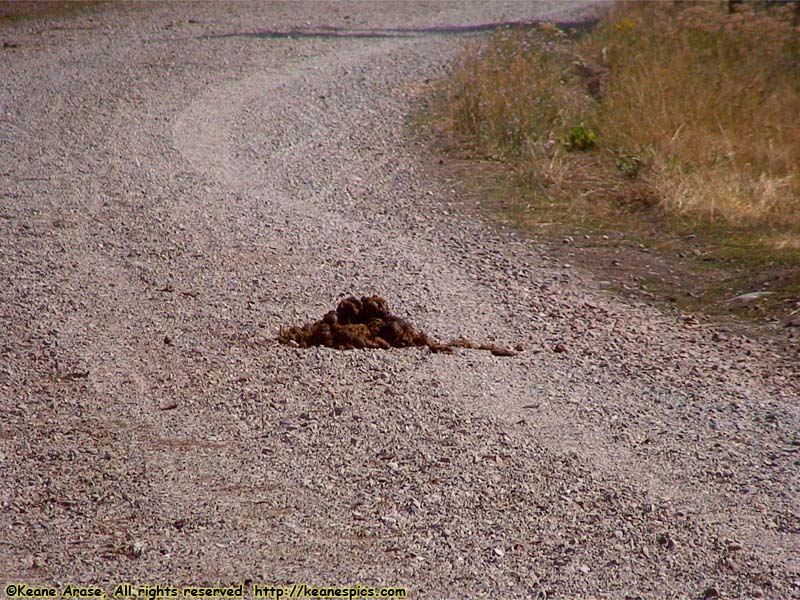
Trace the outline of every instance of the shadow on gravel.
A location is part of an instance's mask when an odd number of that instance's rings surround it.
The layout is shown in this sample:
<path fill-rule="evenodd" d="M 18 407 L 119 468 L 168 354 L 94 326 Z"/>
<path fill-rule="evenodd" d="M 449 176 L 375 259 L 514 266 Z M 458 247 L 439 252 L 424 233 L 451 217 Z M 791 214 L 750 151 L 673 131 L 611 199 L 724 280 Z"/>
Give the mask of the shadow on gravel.
<path fill-rule="evenodd" d="M 200 39 L 234 38 L 238 37 L 268 39 L 322 38 L 327 39 L 356 39 L 409 38 L 433 35 L 456 35 L 494 31 L 498 29 L 508 29 L 521 30 L 532 29 L 548 21 L 542 20 L 513 21 L 468 25 L 450 25 L 415 28 L 376 28 L 366 29 L 325 26 L 297 28 L 285 30 L 263 30 L 200 36 Z M 580 33 L 591 28 L 597 22 L 596 18 L 587 20 L 554 22 L 555 27 L 567 32 Z"/>

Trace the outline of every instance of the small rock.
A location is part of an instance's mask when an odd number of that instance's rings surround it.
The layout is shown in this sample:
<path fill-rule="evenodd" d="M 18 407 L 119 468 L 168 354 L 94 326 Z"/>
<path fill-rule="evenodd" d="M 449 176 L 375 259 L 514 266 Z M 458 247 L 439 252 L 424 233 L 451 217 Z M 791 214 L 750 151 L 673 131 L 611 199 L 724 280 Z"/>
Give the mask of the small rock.
<path fill-rule="evenodd" d="M 722 563 L 729 571 L 734 572 L 739 571 L 739 564 L 729 556 L 722 561 Z"/>
<path fill-rule="evenodd" d="M 713 587 L 709 587 L 702 593 L 701 598 L 704 600 L 708 600 L 722 597 L 719 590 Z"/>
<path fill-rule="evenodd" d="M 388 468 L 392 471 L 394 472 L 398 472 L 400 468 L 398 463 L 394 461 L 390 461 L 386 463 Z"/>
<path fill-rule="evenodd" d="M 139 541 L 134 541 L 131 547 L 131 552 L 132 556 L 137 558 L 142 556 L 143 552 L 144 554 L 145 547 L 144 543 Z"/>
<path fill-rule="evenodd" d="M 553 351 L 556 353 L 565 353 L 567 352 L 567 348 L 565 344 L 561 342 L 559 342 L 553 347 Z"/>
<path fill-rule="evenodd" d="M 730 552 L 736 552 L 742 550 L 743 546 L 740 543 L 736 542 L 730 542 L 727 546 L 727 551 Z"/>
<path fill-rule="evenodd" d="M 730 299 L 727 301 L 730 303 L 748 304 L 753 302 L 765 296 L 771 295 L 775 292 L 763 291 L 754 291 L 756 292 L 745 293 Z"/>
<path fill-rule="evenodd" d="M 386 515 L 382 516 L 381 519 L 386 525 L 392 526 L 396 526 L 398 522 L 399 515 L 393 513 Z"/>
<path fill-rule="evenodd" d="M 494 554 L 499 557 L 501 558 L 505 556 L 505 552 L 502 548 L 498 547 L 497 547 L 495 548 L 494 549 Z"/>
<path fill-rule="evenodd" d="M 674 541 L 668 533 L 657 536 L 656 541 L 661 545 L 665 547 L 669 550 L 674 549 L 676 545 Z"/>

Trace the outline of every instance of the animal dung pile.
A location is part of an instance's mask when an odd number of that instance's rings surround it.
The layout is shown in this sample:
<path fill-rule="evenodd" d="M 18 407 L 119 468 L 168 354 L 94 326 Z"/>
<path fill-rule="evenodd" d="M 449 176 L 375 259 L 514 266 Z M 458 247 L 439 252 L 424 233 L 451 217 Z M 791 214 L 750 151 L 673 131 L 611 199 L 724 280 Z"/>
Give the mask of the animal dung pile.
<path fill-rule="evenodd" d="M 328 312 L 318 321 L 281 330 L 278 337 L 280 343 L 294 345 L 304 348 L 315 346 L 323 346 L 342 350 L 368 348 L 379 349 L 418 347 L 426 346 L 434 352 L 450 352 L 456 347 L 488 350 L 499 356 L 513 356 L 515 352 L 489 344 L 478 345 L 463 339 L 454 340 L 447 344 L 436 342 L 401 318 L 390 312 L 386 300 L 379 296 L 373 295 L 360 298 L 349 297 L 342 300 L 335 310 Z"/>

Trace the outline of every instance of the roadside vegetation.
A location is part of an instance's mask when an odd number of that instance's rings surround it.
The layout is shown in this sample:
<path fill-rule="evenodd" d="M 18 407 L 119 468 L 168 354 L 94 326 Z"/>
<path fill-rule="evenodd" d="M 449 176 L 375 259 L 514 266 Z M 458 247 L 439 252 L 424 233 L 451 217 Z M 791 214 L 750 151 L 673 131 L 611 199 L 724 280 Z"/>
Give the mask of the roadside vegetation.
<path fill-rule="evenodd" d="M 741 307 L 761 318 L 789 320 L 800 308 L 800 8 L 795 3 L 665 2 L 618 2 L 602 14 L 598 24 L 586 32 L 565 32 L 549 25 L 527 30 L 505 29 L 469 46 L 439 91 L 431 119 L 443 148 L 476 161 L 496 163 L 492 187 L 515 199 L 501 204 L 513 222 L 542 231 L 542 224 L 554 224 L 559 236 L 567 229 L 595 234 L 621 232 L 634 246 L 669 256 L 697 258 L 687 279 L 693 292 L 679 295 L 693 304 L 726 312 L 743 304 L 726 302 L 738 294 L 764 290 L 758 301 Z M 652 272 L 655 287 L 663 278 Z"/>
<path fill-rule="evenodd" d="M 7 24 L 35 18 L 64 16 L 70 14 L 75 14 L 102 5 L 105 0 L 0 0 L 0 27 Z M 5 49 L 14 42 L 6 42 Z M 4 46 L 0 42 L 0 47 Z"/>

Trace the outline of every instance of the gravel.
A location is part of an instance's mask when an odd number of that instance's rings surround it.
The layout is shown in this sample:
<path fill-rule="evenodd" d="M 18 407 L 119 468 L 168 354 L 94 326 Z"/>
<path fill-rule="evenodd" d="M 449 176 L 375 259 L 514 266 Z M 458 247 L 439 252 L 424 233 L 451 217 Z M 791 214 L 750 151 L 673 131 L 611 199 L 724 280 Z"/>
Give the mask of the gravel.
<path fill-rule="evenodd" d="M 800 412 L 797 371 L 778 364 L 768 347 L 743 337 L 720 335 L 715 325 L 669 315 L 606 295 L 591 276 L 545 255 L 537 244 L 462 214 L 449 180 L 431 175 L 429 160 L 407 133 L 406 118 L 471 34 L 445 28 L 546 16 L 575 19 L 586 7 L 552 2 L 309 3 L 179 3 L 113 5 L 99 12 L 8 23 L 0 31 L 0 67 L 0 559 L 0 582 L 98 584 L 277 584 L 405 586 L 419 598 L 800 598 Z M 526 350 L 506 359 L 466 349 L 446 355 L 423 349 L 359 350 L 295 349 L 274 341 L 280 326 L 312 320 L 348 295 L 383 295 L 395 311 L 437 339 L 464 338 Z"/>

